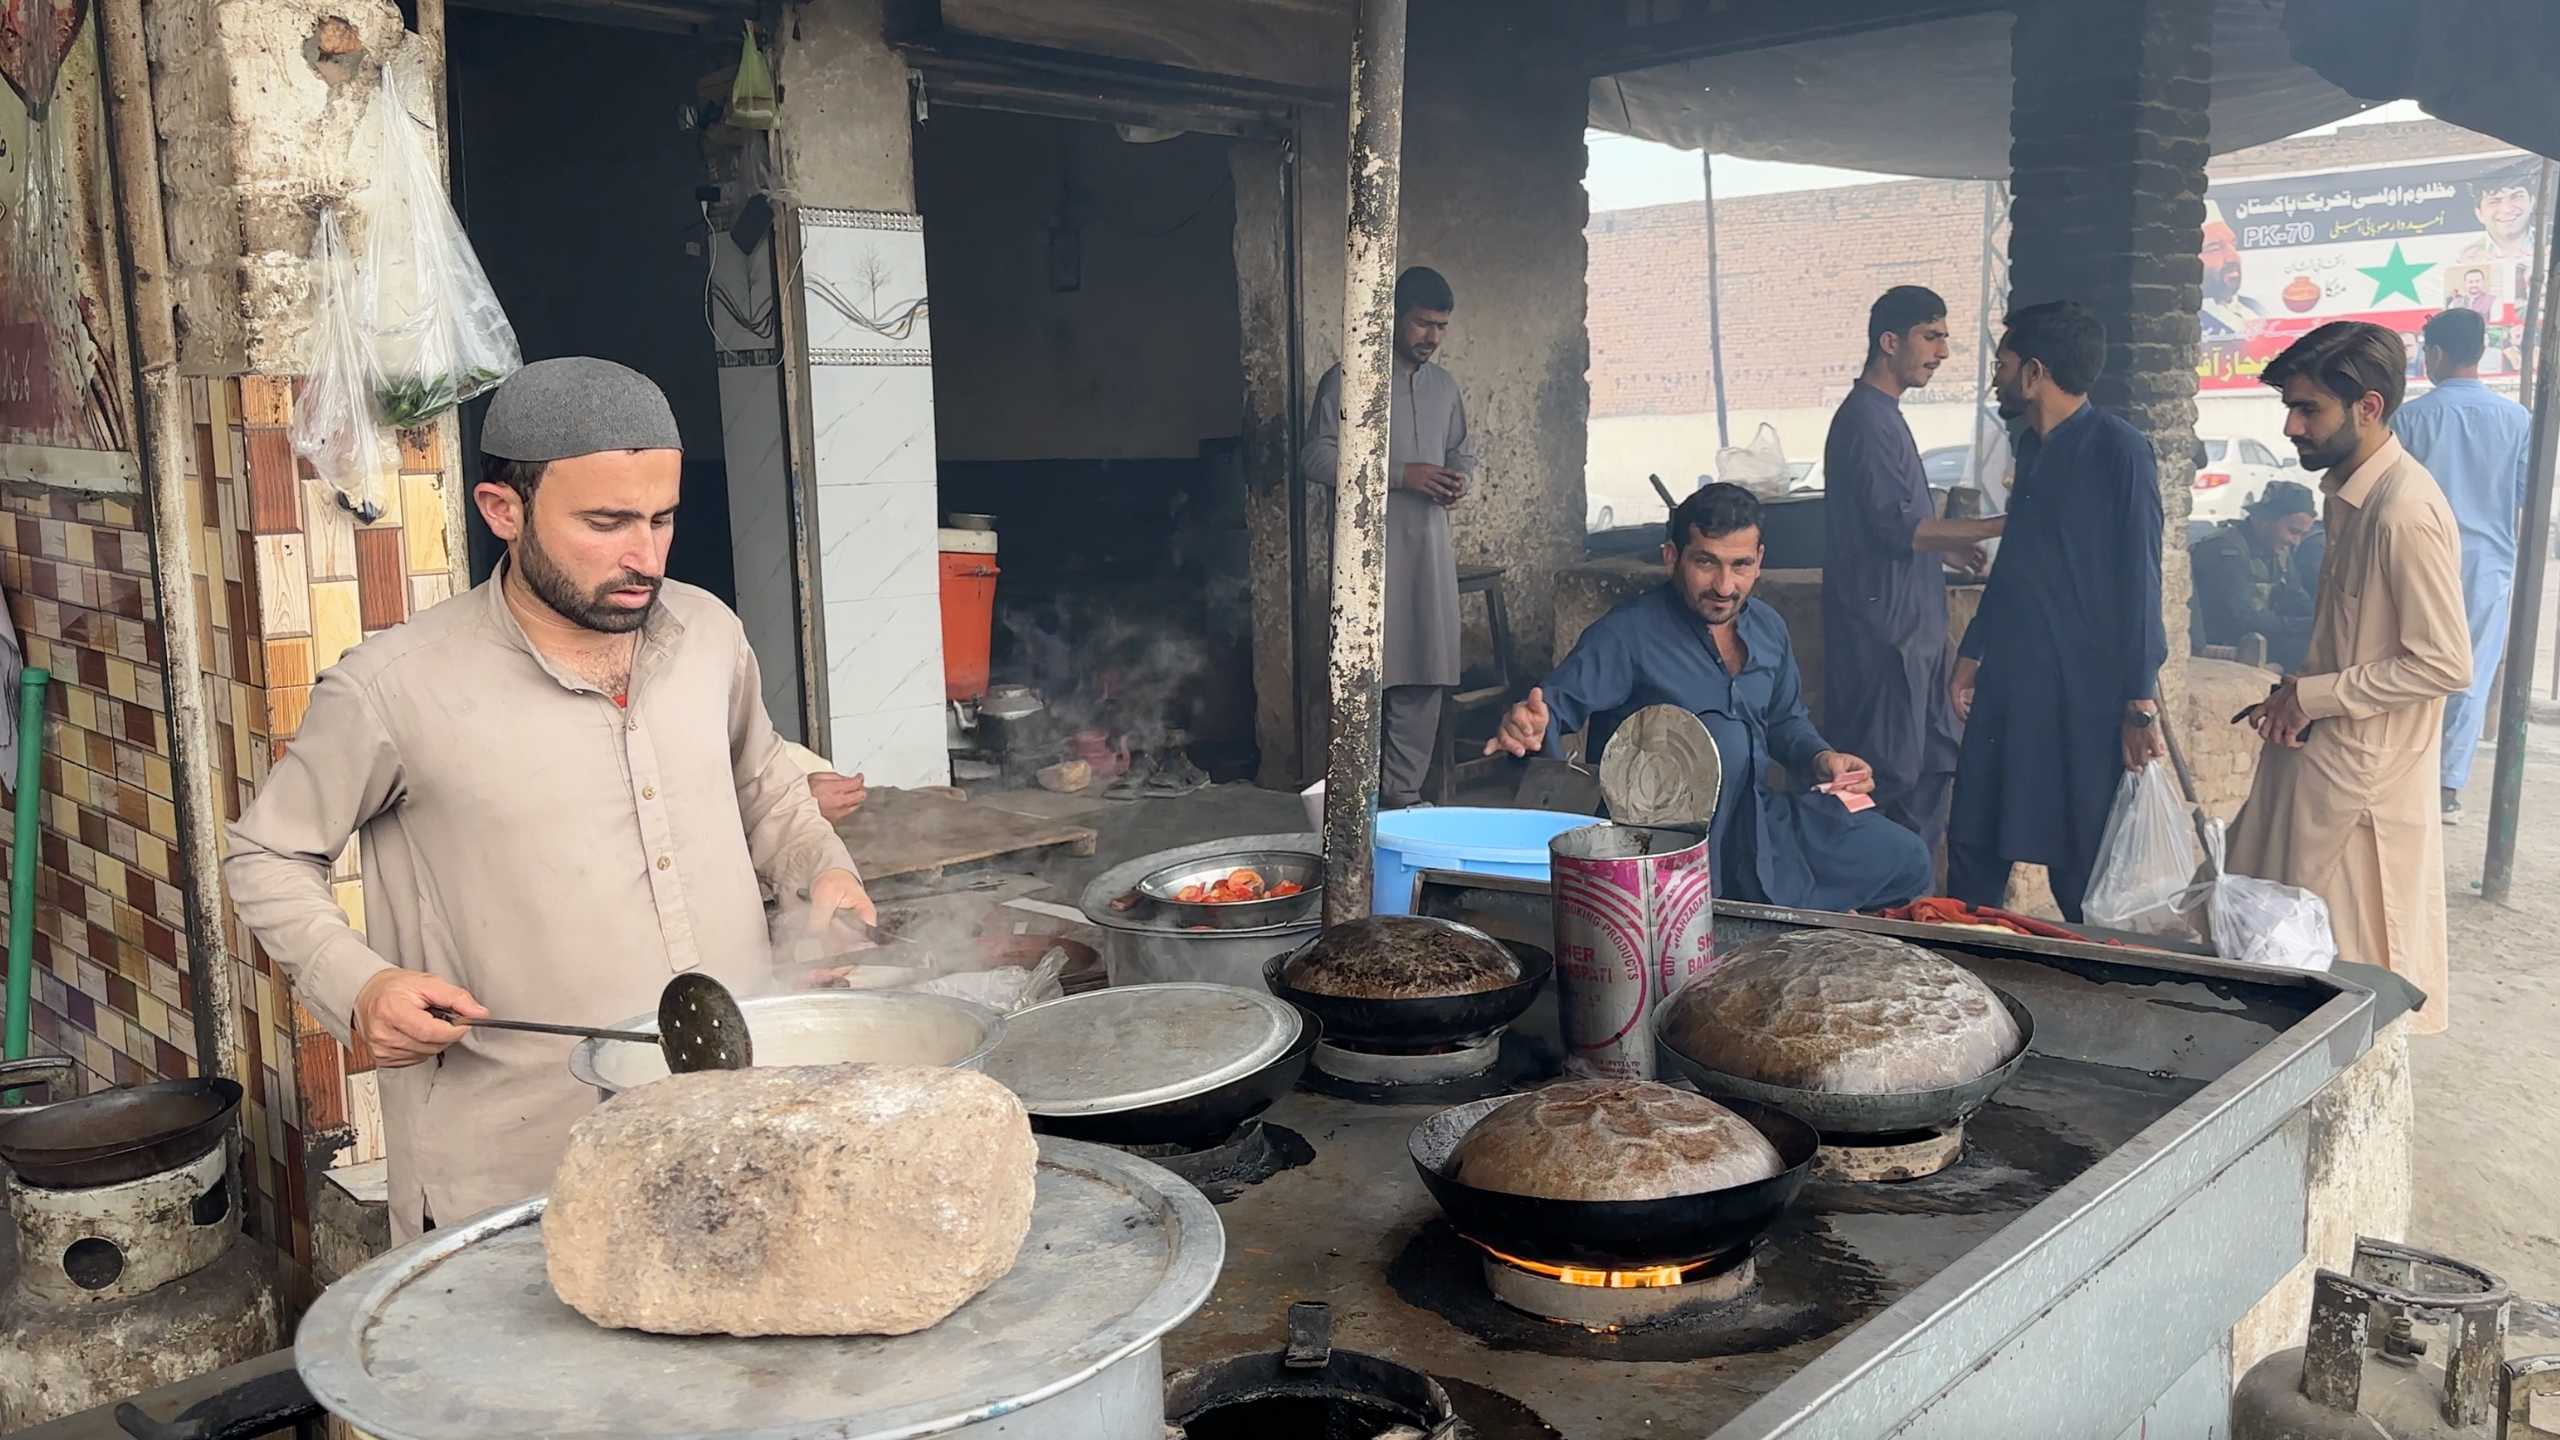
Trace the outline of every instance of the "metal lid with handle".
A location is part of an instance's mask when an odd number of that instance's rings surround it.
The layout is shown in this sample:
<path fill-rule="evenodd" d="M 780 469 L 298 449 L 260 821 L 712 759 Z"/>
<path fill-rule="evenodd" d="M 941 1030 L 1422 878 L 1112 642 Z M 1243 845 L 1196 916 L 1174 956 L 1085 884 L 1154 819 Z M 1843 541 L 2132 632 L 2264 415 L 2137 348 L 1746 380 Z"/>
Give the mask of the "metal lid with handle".
<path fill-rule="evenodd" d="M 1696 714 L 1675 705 L 1653 705 L 1635 712 L 1612 735 L 1598 766 L 1599 782 L 1613 822 L 1638 826 L 1703 826 L 1712 821 L 1721 792 L 1722 760 L 1712 736 Z"/>

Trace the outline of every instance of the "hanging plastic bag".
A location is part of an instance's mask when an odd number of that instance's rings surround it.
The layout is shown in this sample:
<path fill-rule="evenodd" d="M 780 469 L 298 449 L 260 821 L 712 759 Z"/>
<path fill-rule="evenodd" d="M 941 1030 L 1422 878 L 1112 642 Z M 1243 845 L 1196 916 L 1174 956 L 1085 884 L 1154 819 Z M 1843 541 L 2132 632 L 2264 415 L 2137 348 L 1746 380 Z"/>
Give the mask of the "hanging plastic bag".
<path fill-rule="evenodd" d="M 1717 452 L 1715 479 L 1742 485 L 1763 499 L 1774 498 L 1786 494 L 1792 482 L 1779 433 L 1773 425 L 1763 422 L 1746 445 L 1726 447 Z"/>
<path fill-rule="evenodd" d="M 358 514 L 381 513 L 372 489 L 386 471 L 386 453 L 392 442 L 376 423 L 373 407 L 380 379 L 359 311 L 358 287 L 335 207 L 321 210 L 309 257 L 314 310 L 307 341 L 304 388 L 294 402 L 289 437 L 294 452 Z"/>
<path fill-rule="evenodd" d="M 736 70 L 725 118 L 729 124 L 740 128 L 770 130 L 776 126 L 778 113 L 776 88 L 769 65 L 757 43 L 752 21 L 741 21 L 745 34 L 740 60 Z"/>
<path fill-rule="evenodd" d="M 2140 934 L 2180 938 L 2198 938 L 2188 897 L 2200 863 L 2186 808 L 2176 796 L 2160 762 L 2155 760 L 2122 778 L 2082 907 L 2087 923 Z"/>
<path fill-rule="evenodd" d="M 375 110 L 380 122 L 380 183 L 374 186 L 365 272 L 365 314 L 380 381 L 374 408 L 384 424 L 413 429 L 499 383 L 523 364 L 516 336 L 448 199 L 444 177 L 407 107 L 394 67 L 385 65 Z"/>
<path fill-rule="evenodd" d="M 2208 826 L 2207 839 L 2212 879 L 2204 905 L 2208 918 L 2207 925 L 2217 956 L 2236 962 L 2298 970 L 2327 971 L 2338 955 L 2328 907 L 2323 897 L 2296 886 L 2230 873 L 2224 867 L 2223 825 L 2217 820 Z"/>

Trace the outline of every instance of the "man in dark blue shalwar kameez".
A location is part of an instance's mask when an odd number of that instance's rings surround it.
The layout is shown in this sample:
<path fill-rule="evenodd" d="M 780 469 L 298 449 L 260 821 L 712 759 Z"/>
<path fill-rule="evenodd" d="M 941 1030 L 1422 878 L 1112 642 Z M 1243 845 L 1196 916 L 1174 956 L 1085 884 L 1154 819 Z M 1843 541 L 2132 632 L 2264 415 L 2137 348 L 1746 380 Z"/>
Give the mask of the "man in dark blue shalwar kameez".
<path fill-rule="evenodd" d="M 2094 314 L 2074 302 L 2024 308 L 2008 317 L 1995 369 L 2001 415 L 2026 421 L 2006 535 L 1978 615 L 1963 638 L 1953 686 L 1955 706 L 1967 718 L 1950 829 L 1950 891 L 1974 905 L 2002 905 L 2013 863 L 2043 864 L 2064 917 L 2076 923 L 2122 775 L 2164 754 L 2156 685 L 2167 648 L 2161 610 L 2162 506 L 2153 446 L 2125 420 L 2089 405 L 2085 395 L 2103 365 L 2105 335 Z"/>
<path fill-rule="evenodd" d="M 1801 698 L 1801 679 L 1783 618 L 1752 595 L 1762 559 L 1760 502 L 1740 486 L 1716 483 L 1694 492 L 1672 513 L 1665 553 L 1667 584 L 1621 605 L 1588 627 L 1557 671 L 1509 714 L 1485 753 L 1557 753 L 1562 736 L 1587 728 L 1585 755 L 1598 757 L 1623 719 L 1648 705 L 1671 704 L 1698 714 L 1718 748 L 1724 781 L 1709 831 L 1714 893 L 1723 898 L 1833 911 L 1900 905 L 1928 890 L 1932 859 L 1918 837 L 1874 808 L 1853 814 L 1840 794 L 1815 791 L 1816 783 L 1856 796 L 1872 791 L 1874 774 L 1864 759 L 1832 749 L 1813 724 Z M 1767 779 L 1773 761 L 1794 774 L 1793 786 L 1774 789 Z"/>
<path fill-rule="evenodd" d="M 1825 730 L 1876 766 L 1878 804 L 1887 816 L 1919 834 L 1933 852 L 1945 828 L 1948 794 L 1958 755 L 1958 727 L 1951 711 L 1946 564 L 1976 554 L 1982 542 L 2000 536 L 2003 519 L 1953 520 L 1938 517 L 1914 437 L 1900 407 L 1904 393 L 1927 385 L 1949 353 L 1946 303 L 1933 291 L 1907 284 L 1889 290 L 1870 307 L 1866 363 L 1833 417 L 1823 454 L 1826 498 L 1822 604 Z"/>

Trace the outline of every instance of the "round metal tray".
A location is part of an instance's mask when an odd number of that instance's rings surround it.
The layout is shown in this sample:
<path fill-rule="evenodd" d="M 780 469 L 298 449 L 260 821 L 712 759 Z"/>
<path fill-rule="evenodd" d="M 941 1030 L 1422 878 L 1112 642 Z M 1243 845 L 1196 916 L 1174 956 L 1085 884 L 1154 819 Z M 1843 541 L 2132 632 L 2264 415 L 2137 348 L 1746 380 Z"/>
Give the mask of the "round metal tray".
<path fill-rule="evenodd" d="M 1138 881 L 1137 893 L 1180 925 L 1225 929 L 1250 929 L 1288 923 L 1313 913 L 1323 891 L 1322 855 L 1293 850 L 1247 849 L 1201 858 L 1189 858 L 1160 868 Z M 1185 886 L 1219 880 L 1240 867 L 1260 873 L 1268 886 L 1291 881 L 1303 887 L 1299 894 L 1236 902 L 1183 901 L 1176 897 Z"/>
<path fill-rule="evenodd" d="M 652 1440 L 656 1437 L 721 1437 L 725 1440 L 894 1440 L 933 1435 L 1001 1416 L 1073 1387 L 1156 1341 L 1204 1302 L 1224 1261 L 1222 1224 L 1201 1193 L 1157 1166 L 1096 1145 L 1042 1137 L 1032 1227 L 1013 1270 L 934 1328 L 902 1337 L 735 1338 L 662 1336 L 598 1327 L 557 1299 L 548 1282 L 536 1199 L 441 1230 L 374 1260 L 324 1292 L 303 1321 L 294 1346 L 297 1370 L 319 1403 L 376 1440 L 485 1440 L 492 1436 L 543 1436 L 555 1440 Z"/>
<path fill-rule="evenodd" d="M 1824 1135 L 1880 1135 L 1945 1128 L 1972 1116 L 2011 1078 L 2029 1053 L 2034 1037 L 2033 1013 L 2015 997 L 1993 986 L 1993 992 L 2011 1014 L 2020 1031 L 2020 1047 L 2003 1064 L 1982 1076 L 1959 1085 L 1916 1091 L 1858 1094 L 1807 1090 L 1769 1084 L 1724 1073 L 1683 1052 L 1661 1032 L 1662 1021 L 1674 1012 L 1670 1003 L 1657 1008 L 1655 1042 L 1702 1094 L 1721 1100 L 1740 1100 L 1773 1107 L 1799 1118 Z"/>
<path fill-rule="evenodd" d="M 1182 982 L 1102 989 L 1047 1002 L 1011 1015 L 1006 1040 L 987 1058 L 983 1070 L 1013 1090 L 1033 1116 L 1092 1116 L 1142 1108 L 1195 1096 L 1268 1066 L 1296 1042 L 1304 1022 L 1297 1008 L 1262 991 L 1207 983 Z"/>
<path fill-rule="evenodd" d="M 1173 865 L 1244 851 L 1265 851 L 1321 857 L 1322 837 L 1310 832 L 1237 836 L 1159 851 L 1116 866 L 1089 882 L 1079 897 L 1079 908 L 1090 923 L 1107 930 L 1157 932 L 1175 936 L 1196 936 L 1205 942 L 1212 938 L 1187 929 L 1184 923 L 1143 900 L 1133 910 L 1114 910 L 1111 901 L 1137 893 L 1140 881 Z M 1218 941 L 1280 936 L 1283 950 L 1314 925 L 1312 916 L 1293 920 L 1271 920 L 1252 929 L 1214 937 Z M 1261 956 L 1255 956 L 1252 968 L 1257 972 Z"/>

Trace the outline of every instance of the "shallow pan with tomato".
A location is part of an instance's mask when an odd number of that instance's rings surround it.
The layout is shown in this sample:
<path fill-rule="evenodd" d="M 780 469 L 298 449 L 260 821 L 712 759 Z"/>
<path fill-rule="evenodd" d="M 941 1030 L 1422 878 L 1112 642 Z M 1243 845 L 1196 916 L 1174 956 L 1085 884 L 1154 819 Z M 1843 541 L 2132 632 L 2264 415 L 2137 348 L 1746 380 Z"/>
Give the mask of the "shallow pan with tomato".
<path fill-rule="evenodd" d="M 1312 852 L 1250 850 L 1191 860 L 1152 873 L 1139 880 L 1138 893 L 1167 921 L 1182 928 L 1243 929 L 1285 924 L 1312 913 L 1322 893 L 1322 856 Z"/>

